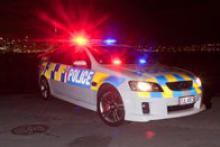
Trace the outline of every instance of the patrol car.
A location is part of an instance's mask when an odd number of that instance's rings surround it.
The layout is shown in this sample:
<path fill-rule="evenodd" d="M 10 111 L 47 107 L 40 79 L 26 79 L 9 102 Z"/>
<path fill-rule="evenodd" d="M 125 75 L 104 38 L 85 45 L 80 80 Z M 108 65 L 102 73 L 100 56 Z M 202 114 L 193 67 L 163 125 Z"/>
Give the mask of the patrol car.
<path fill-rule="evenodd" d="M 77 105 L 94 111 L 97 111 L 101 119 L 109 126 L 120 126 L 125 120 L 132 121 L 146 122 L 152 120 L 173 118 L 186 116 L 198 113 L 203 110 L 201 106 L 202 96 L 202 89 L 201 80 L 196 76 L 190 72 L 179 68 L 169 67 L 156 63 L 150 62 L 149 57 L 145 52 L 136 49 L 132 47 L 120 45 L 113 45 L 114 40 L 108 40 L 103 45 L 84 45 L 87 40 L 79 39 L 74 41 L 78 43 L 67 47 L 53 50 L 43 54 L 41 58 L 39 82 L 41 93 L 45 100 L 52 96 Z"/>

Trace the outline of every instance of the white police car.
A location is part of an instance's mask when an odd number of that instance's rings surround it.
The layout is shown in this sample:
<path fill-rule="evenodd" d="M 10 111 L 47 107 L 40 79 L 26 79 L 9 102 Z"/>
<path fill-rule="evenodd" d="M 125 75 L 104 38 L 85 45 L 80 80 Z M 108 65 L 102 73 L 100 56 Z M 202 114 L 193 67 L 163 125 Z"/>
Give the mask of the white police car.
<path fill-rule="evenodd" d="M 39 82 L 42 95 L 44 99 L 48 99 L 50 95 L 88 109 L 97 111 L 103 121 L 110 126 L 117 126 L 121 124 L 126 120 L 131 121 L 137 121 L 146 122 L 152 120 L 172 118 L 191 115 L 201 111 L 202 92 L 202 88 L 200 79 L 189 72 L 181 69 L 163 66 L 159 64 L 148 63 L 148 57 L 145 52 L 138 51 L 131 47 L 110 45 L 89 46 L 84 46 L 85 40 L 78 39 L 79 43 L 80 44 L 58 49 L 48 52 L 41 56 L 40 75 Z M 109 40 L 106 44 L 114 42 Z"/>

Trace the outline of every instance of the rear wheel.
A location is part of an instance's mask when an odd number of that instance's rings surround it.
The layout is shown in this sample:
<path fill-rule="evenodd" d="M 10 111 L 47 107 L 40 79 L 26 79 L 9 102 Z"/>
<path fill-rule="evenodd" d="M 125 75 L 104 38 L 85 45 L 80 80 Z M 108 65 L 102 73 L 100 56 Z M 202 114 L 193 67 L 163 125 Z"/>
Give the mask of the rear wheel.
<path fill-rule="evenodd" d="M 40 81 L 40 86 L 41 96 L 42 96 L 44 100 L 48 100 L 50 97 L 50 92 L 49 85 L 46 78 L 42 77 Z"/>
<path fill-rule="evenodd" d="M 101 88 L 101 93 L 99 94 L 97 106 L 99 115 L 100 117 L 107 125 L 112 126 L 117 126 L 121 125 L 124 121 L 124 118 L 125 114 L 123 102 L 120 95 L 116 89 L 114 87 L 110 86 L 107 86 L 102 89 Z"/>

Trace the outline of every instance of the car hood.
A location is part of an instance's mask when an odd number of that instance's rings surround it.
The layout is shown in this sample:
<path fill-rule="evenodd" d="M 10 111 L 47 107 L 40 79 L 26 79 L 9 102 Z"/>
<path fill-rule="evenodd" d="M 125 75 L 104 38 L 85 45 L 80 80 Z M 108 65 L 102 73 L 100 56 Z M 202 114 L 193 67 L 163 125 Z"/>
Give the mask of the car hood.
<path fill-rule="evenodd" d="M 162 81 L 162 79 L 170 81 L 177 81 L 190 80 L 194 79 L 194 75 L 190 72 L 176 67 L 170 67 L 163 65 L 159 64 L 156 64 L 152 65 L 148 65 L 144 66 L 136 65 L 122 65 L 117 67 L 113 66 L 108 66 L 108 69 L 116 71 L 125 75 L 131 78 L 140 79 L 160 78 Z"/>

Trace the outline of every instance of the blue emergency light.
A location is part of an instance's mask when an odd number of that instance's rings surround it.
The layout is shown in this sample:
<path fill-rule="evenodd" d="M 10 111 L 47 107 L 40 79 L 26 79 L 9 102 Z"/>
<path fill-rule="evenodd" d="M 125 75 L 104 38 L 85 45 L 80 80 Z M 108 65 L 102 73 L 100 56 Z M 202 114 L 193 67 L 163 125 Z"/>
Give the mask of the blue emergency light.
<path fill-rule="evenodd" d="M 113 38 L 104 40 L 104 43 L 107 45 L 113 45 L 117 42 L 116 39 L 111 39 Z"/>
<path fill-rule="evenodd" d="M 146 64 L 147 63 L 146 59 L 142 58 L 140 58 L 139 61 L 140 64 Z"/>

